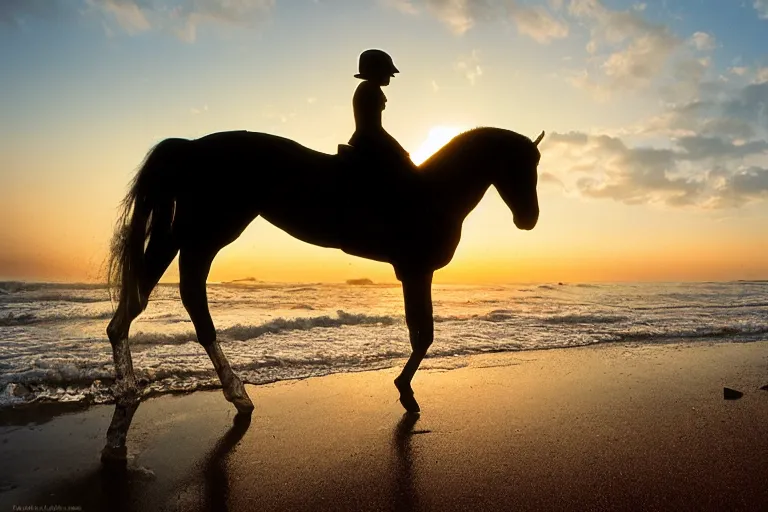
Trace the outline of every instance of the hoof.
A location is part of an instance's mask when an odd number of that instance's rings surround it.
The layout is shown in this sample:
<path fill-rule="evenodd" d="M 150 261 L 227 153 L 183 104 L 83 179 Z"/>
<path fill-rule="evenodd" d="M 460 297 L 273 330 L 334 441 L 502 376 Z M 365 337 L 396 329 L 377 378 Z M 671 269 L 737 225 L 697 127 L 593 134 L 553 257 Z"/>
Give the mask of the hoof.
<path fill-rule="evenodd" d="M 412 394 L 402 394 L 401 392 L 400 398 L 400 402 L 408 413 L 419 413 L 420 409 L 419 405 Z"/>
<path fill-rule="evenodd" d="M 395 379 L 394 383 L 400 394 L 399 400 L 407 412 L 412 413 L 416 413 L 420 412 L 420 408 L 414 397 L 414 394 L 410 384 L 401 384 L 399 379 Z"/>
<path fill-rule="evenodd" d="M 105 446 L 101 454 L 101 462 L 104 468 L 115 470 L 124 470 L 127 465 L 127 449 L 125 446 L 117 448 Z"/>
<path fill-rule="evenodd" d="M 242 397 L 237 397 L 230 400 L 234 405 L 238 411 L 238 415 L 250 415 L 255 408 L 250 398 L 247 395 Z"/>
<path fill-rule="evenodd" d="M 248 395 L 242 383 L 235 375 L 230 385 L 224 385 L 224 397 L 235 406 L 239 414 L 245 414 L 249 415 L 254 410 L 254 406 Z"/>

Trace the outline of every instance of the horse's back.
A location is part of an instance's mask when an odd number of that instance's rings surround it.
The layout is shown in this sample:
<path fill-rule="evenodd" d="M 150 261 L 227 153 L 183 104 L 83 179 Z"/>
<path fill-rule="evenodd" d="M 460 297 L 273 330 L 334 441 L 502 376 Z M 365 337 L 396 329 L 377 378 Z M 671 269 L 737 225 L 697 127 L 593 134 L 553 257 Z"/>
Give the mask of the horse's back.
<path fill-rule="evenodd" d="M 255 154 L 266 155 L 274 154 L 282 159 L 293 155 L 302 155 L 308 158 L 327 158 L 331 155 L 310 149 L 291 139 L 268 133 L 243 130 L 212 133 L 195 140 L 198 147 L 213 150 L 220 149 L 231 152 L 240 150 Z"/>

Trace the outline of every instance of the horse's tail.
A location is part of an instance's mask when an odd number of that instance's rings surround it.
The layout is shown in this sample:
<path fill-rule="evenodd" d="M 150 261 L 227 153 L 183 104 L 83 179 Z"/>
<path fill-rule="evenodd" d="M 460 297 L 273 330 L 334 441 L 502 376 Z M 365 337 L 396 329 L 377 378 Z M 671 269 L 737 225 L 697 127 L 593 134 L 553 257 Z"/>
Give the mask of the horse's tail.
<path fill-rule="evenodd" d="M 133 316 L 144 310 L 147 304 L 149 290 L 145 290 L 141 285 L 141 277 L 144 273 L 144 257 L 145 247 L 152 233 L 170 233 L 175 207 L 175 193 L 173 185 L 178 175 L 176 171 L 187 158 L 185 154 L 191 142 L 185 139 L 166 139 L 157 144 L 148 154 L 132 181 L 128 192 L 119 207 L 119 214 L 110 249 L 108 268 L 108 284 L 111 298 L 118 301 L 118 309 L 113 322 L 117 321 L 119 325 L 128 326 Z M 118 326 L 111 324 L 110 328 Z"/>

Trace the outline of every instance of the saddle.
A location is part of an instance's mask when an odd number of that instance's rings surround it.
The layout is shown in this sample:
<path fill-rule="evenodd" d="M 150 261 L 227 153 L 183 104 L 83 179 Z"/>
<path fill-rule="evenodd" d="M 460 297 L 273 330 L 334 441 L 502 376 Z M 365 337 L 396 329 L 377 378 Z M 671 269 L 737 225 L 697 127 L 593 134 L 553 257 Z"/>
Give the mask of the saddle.
<path fill-rule="evenodd" d="M 354 146 L 352 146 L 348 144 L 338 144 L 337 154 L 342 155 L 346 155 L 355 150 Z"/>
<path fill-rule="evenodd" d="M 355 156 L 356 151 L 355 147 L 348 144 L 338 144 L 337 155 L 342 158 L 346 160 L 350 158 Z"/>

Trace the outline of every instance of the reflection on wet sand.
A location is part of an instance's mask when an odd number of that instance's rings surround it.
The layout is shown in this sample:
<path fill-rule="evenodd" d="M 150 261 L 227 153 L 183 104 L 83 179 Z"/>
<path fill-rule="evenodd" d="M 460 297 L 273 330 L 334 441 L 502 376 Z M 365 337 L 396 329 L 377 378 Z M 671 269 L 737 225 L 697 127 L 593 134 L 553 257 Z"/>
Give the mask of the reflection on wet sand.
<path fill-rule="evenodd" d="M 392 443 L 395 453 L 395 469 L 394 473 L 395 485 L 393 492 L 393 509 L 399 511 L 412 511 L 418 509 L 418 498 L 413 478 L 413 452 L 411 444 L 411 440 L 414 433 L 413 428 L 420 418 L 420 414 L 406 412 L 395 426 Z"/>
<path fill-rule="evenodd" d="M 156 476 L 153 470 L 138 466 L 130 465 L 126 468 L 109 470 L 96 462 L 79 477 L 58 482 L 55 486 L 37 493 L 34 505 L 46 506 L 55 503 L 62 506 L 76 505 L 85 510 L 105 510 L 125 512 L 137 512 L 164 508 L 173 509 L 216 511 L 228 511 L 229 490 L 228 457 L 250 427 L 250 417 L 246 415 L 236 415 L 232 425 L 213 447 L 189 473 L 189 478 L 182 482 L 165 480 Z"/>

